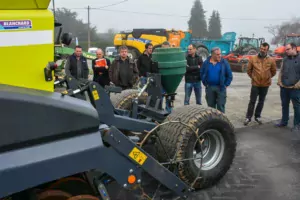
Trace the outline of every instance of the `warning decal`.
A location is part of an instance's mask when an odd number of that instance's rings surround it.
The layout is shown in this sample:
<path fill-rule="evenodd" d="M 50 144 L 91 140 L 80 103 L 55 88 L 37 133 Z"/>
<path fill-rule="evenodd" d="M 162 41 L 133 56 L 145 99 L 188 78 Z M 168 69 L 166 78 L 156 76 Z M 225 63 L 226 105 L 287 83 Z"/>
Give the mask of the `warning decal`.
<path fill-rule="evenodd" d="M 94 100 L 98 100 L 99 98 L 99 96 L 97 90 L 93 90 L 92 92 Z"/>
<path fill-rule="evenodd" d="M 137 148 L 135 146 L 132 151 L 129 153 L 129 157 L 136 161 L 138 164 L 143 165 L 146 160 L 147 160 L 147 156 Z"/>

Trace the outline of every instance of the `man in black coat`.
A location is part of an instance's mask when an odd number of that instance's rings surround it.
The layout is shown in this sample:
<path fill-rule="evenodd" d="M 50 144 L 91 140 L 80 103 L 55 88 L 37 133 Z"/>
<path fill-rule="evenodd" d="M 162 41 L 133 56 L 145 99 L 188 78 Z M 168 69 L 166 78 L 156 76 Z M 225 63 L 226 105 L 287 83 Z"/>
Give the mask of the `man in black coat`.
<path fill-rule="evenodd" d="M 89 71 L 87 60 L 82 54 L 82 47 L 80 46 L 76 46 L 75 49 L 74 53 L 70 56 L 68 58 L 65 67 L 65 73 L 67 76 L 71 76 L 77 79 L 88 79 Z"/>
<path fill-rule="evenodd" d="M 103 88 L 110 83 L 109 74 L 110 60 L 106 58 L 104 58 L 104 54 L 102 49 L 98 49 L 96 52 L 96 54 L 97 58 L 92 60 L 92 66 L 94 77 L 93 76 L 93 81 L 99 83 Z"/>
<path fill-rule="evenodd" d="M 153 46 L 151 43 L 147 43 L 145 46 L 145 50 L 143 54 L 140 55 L 137 61 L 137 66 L 139 71 L 139 75 L 141 87 L 143 87 L 147 82 L 147 73 L 152 73 L 152 54 Z"/>
<path fill-rule="evenodd" d="M 187 64 L 185 78 L 185 94 L 184 105 L 189 105 L 190 101 L 190 98 L 193 88 L 195 93 L 196 99 L 196 104 L 202 105 L 200 104 L 202 104 L 201 100 L 202 92 L 200 69 L 203 63 L 202 57 L 196 54 L 196 45 L 192 44 L 188 46 L 188 56 L 186 57 L 187 61 Z"/>

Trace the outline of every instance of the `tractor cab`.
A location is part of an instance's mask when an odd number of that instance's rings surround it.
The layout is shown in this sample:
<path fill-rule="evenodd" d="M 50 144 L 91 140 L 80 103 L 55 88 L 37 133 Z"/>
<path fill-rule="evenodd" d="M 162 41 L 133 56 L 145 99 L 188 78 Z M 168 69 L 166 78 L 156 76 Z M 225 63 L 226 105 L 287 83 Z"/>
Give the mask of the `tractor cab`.
<path fill-rule="evenodd" d="M 286 35 L 281 41 L 282 45 L 278 47 L 274 50 L 275 55 L 282 57 L 286 56 L 285 55 L 285 45 L 289 43 L 294 43 L 297 47 L 298 53 L 300 50 L 300 34 L 290 34 Z"/>
<path fill-rule="evenodd" d="M 300 47 L 300 34 L 291 34 L 289 35 L 288 35 L 285 37 L 284 44 L 285 45 L 289 43 L 294 43 L 298 46 L 296 47 Z"/>
<path fill-rule="evenodd" d="M 235 52 L 234 50 L 235 55 L 254 55 L 258 53 L 260 45 L 266 40 L 263 38 L 257 38 L 251 37 L 253 38 L 247 37 L 241 37 L 240 36 L 238 45 L 236 47 Z"/>

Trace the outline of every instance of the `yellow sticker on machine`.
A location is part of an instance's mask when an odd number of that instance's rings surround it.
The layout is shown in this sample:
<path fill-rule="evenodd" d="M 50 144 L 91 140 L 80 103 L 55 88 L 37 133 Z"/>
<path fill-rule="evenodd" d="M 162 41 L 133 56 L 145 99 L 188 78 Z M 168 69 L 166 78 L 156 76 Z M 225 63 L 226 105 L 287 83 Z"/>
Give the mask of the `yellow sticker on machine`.
<path fill-rule="evenodd" d="M 99 96 L 97 90 L 93 90 L 92 92 L 94 100 L 98 100 L 99 98 Z"/>
<path fill-rule="evenodd" d="M 136 161 L 138 164 L 143 165 L 146 160 L 147 160 L 147 156 L 141 151 L 137 148 L 135 146 L 129 154 L 129 157 Z"/>

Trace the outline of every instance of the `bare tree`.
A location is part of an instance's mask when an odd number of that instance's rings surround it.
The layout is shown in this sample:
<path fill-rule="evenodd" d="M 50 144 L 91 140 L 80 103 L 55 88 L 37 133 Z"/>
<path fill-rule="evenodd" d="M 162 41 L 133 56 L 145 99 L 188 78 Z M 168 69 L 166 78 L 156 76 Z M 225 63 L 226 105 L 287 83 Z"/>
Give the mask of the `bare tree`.
<path fill-rule="evenodd" d="M 283 23 L 280 25 L 271 25 L 264 28 L 267 28 L 269 33 L 273 35 L 272 41 L 271 43 L 275 45 L 279 44 L 286 35 L 289 34 L 295 33 L 300 34 L 300 18 L 295 18 L 287 22 Z"/>

